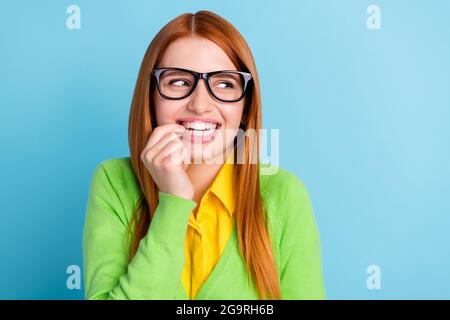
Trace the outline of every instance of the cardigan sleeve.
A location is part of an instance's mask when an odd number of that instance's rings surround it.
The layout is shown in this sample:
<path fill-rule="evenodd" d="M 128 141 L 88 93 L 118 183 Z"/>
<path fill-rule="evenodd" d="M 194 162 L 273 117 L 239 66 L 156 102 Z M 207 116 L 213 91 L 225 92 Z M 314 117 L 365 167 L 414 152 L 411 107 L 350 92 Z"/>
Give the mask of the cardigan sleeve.
<path fill-rule="evenodd" d="M 128 261 L 128 247 L 126 243 L 127 229 L 127 214 L 124 210 L 119 194 L 127 193 L 122 184 L 113 182 L 106 169 L 101 163 L 96 169 L 90 185 L 83 235 L 83 252 L 85 295 L 85 299 L 174 299 L 177 290 L 181 283 L 180 277 L 184 263 L 184 242 L 188 224 L 188 219 L 192 209 L 197 205 L 194 201 L 164 192 L 159 192 L 159 202 L 146 236 L 141 240 L 137 251 L 132 260 Z"/>
<path fill-rule="evenodd" d="M 321 256 L 321 249 L 319 231 L 316 223 L 312 206 L 308 191 L 303 183 L 296 175 L 292 174 L 287 180 L 284 199 L 286 204 L 284 208 L 284 218 L 285 216 L 280 243 L 281 265 L 280 272 L 280 283 L 283 299 L 325 299 L 325 292 Z"/>

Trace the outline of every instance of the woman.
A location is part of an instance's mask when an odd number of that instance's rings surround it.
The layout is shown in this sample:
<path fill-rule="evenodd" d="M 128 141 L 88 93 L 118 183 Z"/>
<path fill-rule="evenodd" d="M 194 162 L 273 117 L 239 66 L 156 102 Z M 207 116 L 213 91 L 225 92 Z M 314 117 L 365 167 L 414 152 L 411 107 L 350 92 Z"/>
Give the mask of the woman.
<path fill-rule="evenodd" d="M 319 235 L 307 190 L 298 177 L 281 168 L 273 175 L 261 174 L 266 165 L 250 160 L 259 154 L 259 137 L 245 135 L 239 140 L 239 132 L 258 131 L 261 127 L 261 104 L 259 82 L 251 51 L 240 33 L 225 19 L 209 11 L 200 11 L 195 14 L 182 14 L 163 27 L 150 44 L 142 62 L 132 102 L 129 125 L 130 157 L 107 160 L 98 165 L 91 181 L 83 238 L 85 297 L 89 299 L 325 299 Z"/>

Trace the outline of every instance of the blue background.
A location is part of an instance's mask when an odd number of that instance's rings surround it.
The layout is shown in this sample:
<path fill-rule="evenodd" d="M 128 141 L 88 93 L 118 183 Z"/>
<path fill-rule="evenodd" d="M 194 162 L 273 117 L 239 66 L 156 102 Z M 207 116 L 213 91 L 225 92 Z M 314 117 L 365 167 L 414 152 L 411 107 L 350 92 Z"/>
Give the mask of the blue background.
<path fill-rule="evenodd" d="M 0 299 L 82 299 L 84 290 L 70 290 L 66 288 L 67 265 L 82 265 L 81 239 L 89 184 L 95 166 L 104 159 L 128 156 L 127 132 L 129 108 L 140 63 L 149 42 L 163 25 L 179 14 L 204 9 L 215 11 L 233 23 L 247 39 L 255 57 L 262 84 L 264 128 L 280 128 L 280 165 L 300 176 L 310 192 L 321 235 L 327 299 L 385 299 L 450 298 L 450 156 L 450 89 L 450 36 L 450 1 L 317 1 L 126 1 L 120 2 L 98 1 L 5 1 L 1 2 L 0 99 L 1 178 L 0 251 Z M 81 7 L 81 30 L 66 29 L 67 8 L 71 3 Z M 381 30 L 368 30 L 366 8 L 372 3 L 381 7 Z M 381 268 L 381 290 L 368 290 L 366 268 L 373 263 Z"/>

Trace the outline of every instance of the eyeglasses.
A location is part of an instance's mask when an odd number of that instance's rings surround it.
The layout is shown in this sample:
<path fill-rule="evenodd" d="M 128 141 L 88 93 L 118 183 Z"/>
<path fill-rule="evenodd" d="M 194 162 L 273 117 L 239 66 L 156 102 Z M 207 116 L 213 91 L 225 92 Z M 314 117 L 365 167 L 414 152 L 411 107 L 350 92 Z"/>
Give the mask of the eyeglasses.
<path fill-rule="evenodd" d="M 190 70 L 179 68 L 154 68 L 152 74 L 156 79 L 158 90 L 161 96 L 167 99 L 176 100 L 183 99 L 189 96 L 195 89 L 199 80 L 203 79 L 206 81 L 208 89 L 214 98 L 220 101 L 227 102 L 235 102 L 239 101 L 243 98 L 252 78 L 251 74 L 246 72 L 241 71 L 229 70 L 215 71 L 207 73 L 201 73 Z"/>

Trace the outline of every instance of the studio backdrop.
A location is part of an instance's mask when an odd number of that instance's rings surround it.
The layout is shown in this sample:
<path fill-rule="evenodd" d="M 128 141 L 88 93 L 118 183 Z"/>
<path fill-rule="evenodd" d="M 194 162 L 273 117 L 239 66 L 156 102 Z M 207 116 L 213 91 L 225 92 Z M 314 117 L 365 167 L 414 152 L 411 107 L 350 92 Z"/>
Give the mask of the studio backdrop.
<path fill-rule="evenodd" d="M 450 2 L 445 0 L 388 1 L 384 0 L 318 1 L 234 1 L 25 1 L 19 0 L 0 3 L 0 137 L 1 141 L 0 192 L 0 299 L 84 299 L 82 236 L 89 185 L 96 166 L 105 159 L 128 156 L 128 120 L 132 96 L 141 60 L 150 41 L 165 23 L 182 13 L 209 9 L 230 21 L 244 36 L 253 52 L 260 77 L 264 128 L 278 131 L 279 155 L 265 159 L 298 175 L 308 188 L 320 232 L 327 299 L 450 299 L 450 74 Z"/>

